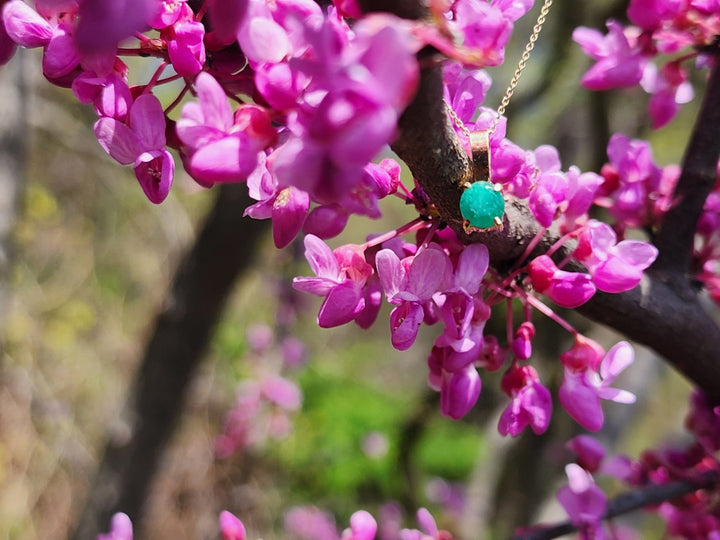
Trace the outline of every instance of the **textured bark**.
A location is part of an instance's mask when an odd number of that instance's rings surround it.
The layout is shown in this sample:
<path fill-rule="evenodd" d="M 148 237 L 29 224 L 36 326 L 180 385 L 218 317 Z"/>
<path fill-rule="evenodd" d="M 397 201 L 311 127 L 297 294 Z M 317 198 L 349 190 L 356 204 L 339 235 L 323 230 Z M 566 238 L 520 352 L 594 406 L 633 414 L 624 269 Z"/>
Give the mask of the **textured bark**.
<path fill-rule="evenodd" d="M 156 320 L 154 330 L 146 347 L 125 411 L 131 434 L 122 440 L 109 440 L 100 466 L 72 538 L 79 540 L 89 539 L 108 529 L 111 516 L 116 512 L 126 512 L 135 523 L 141 518 L 151 484 L 159 462 L 183 410 L 188 387 L 203 357 L 214 329 L 237 277 L 254 263 L 256 250 L 267 223 L 242 217 L 243 210 L 249 203 L 244 185 L 226 185 L 221 187 L 214 206 L 202 230 L 177 271 L 168 297 Z"/>

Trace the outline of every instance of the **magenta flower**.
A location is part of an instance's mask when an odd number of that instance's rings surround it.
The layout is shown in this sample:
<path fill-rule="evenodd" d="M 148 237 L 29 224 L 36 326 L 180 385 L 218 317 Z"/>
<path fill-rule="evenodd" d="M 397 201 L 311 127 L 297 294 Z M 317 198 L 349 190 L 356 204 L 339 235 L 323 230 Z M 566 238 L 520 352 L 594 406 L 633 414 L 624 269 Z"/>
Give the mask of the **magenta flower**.
<path fill-rule="evenodd" d="M 558 500 L 567 513 L 572 523 L 580 529 L 581 537 L 585 540 L 601 540 L 604 536 L 602 529 L 602 519 L 607 508 L 607 499 L 604 493 L 595 483 L 591 475 L 577 464 L 568 464 L 565 469 L 568 479 L 568 485 L 561 488 L 557 494 Z"/>
<path fill-rule="evenodd" d="M 49 79 L 60 83 L 78 67 L 81 57 L 72 34 L 77 11 L 52 11 L 44 17 L 39 14 L 21 0 L 12 0 L 3 6 L 3 20 L 6 31 L 12 40 L 19 45 L 28 48 L 43 47 L 43 73 Z"/>
<path fill-rule="evenodd" d="M 192 20 L 194 14 L 187 4 L 187 0 L 156 0 L 153 2 L 155 5 L 148 19 L 149 25 L 156 29 L 163 29 L 174 24 L 180 20 Z M 226 2 L 231 5 L 234 2 Z"/>
<path fill-rule="evenodd" d="M 406 350 L 414 343 L 421 323 L 424 317 L 423 305 L 431 299 L 433 295 L 439 291 L 450 272 L 451 264 L 447 255 L 440 249 L 431 245 L 414 256 L 401 260 L 391 249 L 383 249 L 376 255 L 375 262 L 379 279 L 388 301 L 396 306 L 391 313 L 390 317 L 393 346 L 399 350 Z"/>
<path fill-rule="evenodd" d="M 202 23 L 191 20 L 177 23 L 161 31 L 161 37 L 166 40 L 169 59 L 176 72 L 183 77 L 191 77 L 199 73 L 202 69 L 206 59 L 206 53 L 203 40 L 205 29 Z"/>
<path fill-rule="evenodd" d="M 183 108 L 181 117 L 176 124 L 176 131 L 179 138 L 187 147 L 186 169 L 201 185 L 210 185 L 214 183 L 237 182 L 245 180 L 258 164 L 261 151 L 275 142 L 277 136 L 266 110 L 254 105 L 241 105 L 233 115 L 226 95 L 219 83 L 209 74 L 202 72 L 197 77 L 195 83 L 199 101 L 186 104 Z"/>
<path fill-rule="evenodd" d="M 451 372 L 443 369 L 440 388 L 440 408 L 443 415 L 456 420 L 461 418 L 470 411 L 477 401 L 481 392 L 482 384 L 481 379 L 476 369 L 472 364 L 468 364 L 463 368 L 457 371 Z"/>
<path fill-rule="evenodd" d="M 120 121 L 125 121 L 133 100 L 124 74 L 119 71 L 113 71 L 108 75 L 104 77 L 97 76 L 94 72 L 85 71 L 75 78 L 72 83 L 72 91 L 81 103 L 93 103 L 97 116 L 113 118 Z M 120 67 L 126 73 L 127 69 L 120 61 Z"/>
<path fill-rule="evenodd" d="M 151 202 L 157 204 L 163 201 L 167 196 L 173 181 L 174 167 L 174 160 L 166 148 L 165 129 L 165 116 L 159 100 L 152 94 L 144 94 L 137 98 L 130 108 L 127 124 L 113 118 L 103 117 L 95 123 L 94 130 L 99 143 L 108 154 L 121 164 L 126 165 L 132 164 L 137 178 L 145 194 Z"/>
<path fill-rule="evenodd" d="M 361 510 L 353 513 L 350 518 L 350 535 L 347 536 L 343 533 L 343 538 L 350 540 L 373 540 L 377 531 L 377 524 L 374 518 L 367 511 Z"/>
<path fill-rule="evenodd" d="M 644 270 L 650 266 L 656 258 L 658 253 L 657 248 L 646 242 L 631 240 L 625 240 L 617 243 L 617 236 L 609 225 L 595 220 L 590 220 L 587 227 L 580 236 L 578 247 L 574 253 L 575 258 L 586 265 L 592 277 L 593 282 L 600 290 L 611 293 L 617 293 L 631 290 L 640 283 Z"/>
<path fill-rule="evenodd" d="M 228 45 L 236 40 L 236 35 L 246 13 L 249 0 L 208 0 L 207 5 L 213 36 L 217 39 L 224 45 Z"/>
<path fill-rule="evenodd" d="M 107 533 L 98 535 L 96 540 L 133 540 L 133 526 L 129 517 L 123 513 L 117 513 L 113 515 L 111 522 L 111 530 Z"/>
<path fill-rule="evenodd" d="M 231 513 L 227 511 L 222 511 L 219 516 L 219 529 L 223 540 L 246 540 L 246 531 L 244 525 L 241 520 Z"/>
<path fill-rule="evenodd" d="M 564 366 L 574 371 L 579 371 L 588 368 L 592 370 L 597 371 L 602 360 L 605 355 L 605 349 L 595 341 L 580 334 L 575 335 L 575 341 L 571 349 L 561 354 L 560 359 Z"/>
<path fill-rule="evenodd" d="M 475 297 L 480 289 L 481 283 L 489 264 L 489 254 L 486 245 L 477 243 L 466 246 L 460 254 L 452 279 L 452 284 L 441 292 L 433 296 L 433 300 L 438 307 L 440 316 L 445 324 L 444 332 L 436 340 L 435 345 L 439 347 L 451 347 L 456 353 L 468 353 L 462 356 L 467 364 L 467 356 L 476 355 L 482 345 L 483 331 L 487 317 L 483 317 L 484 309 L 476 314 L 475 310 L 476 304 L 481 301 Z M 442 367 L 449 370 L 454 371 L 449 362 Z"/>
<path fill-rule="evenodd" d="M 504 436 L 509 434 L 513 437 L 519 435 L 528 424 L 536 434 L 543 434 L 549 425 L 552 413 L 552 400 L 549 390 L 540 383 L 537 372 L 530 366 L 519 366 L 515 365 L 508 370 L 503 377 L 501 384 L 503 390 L 512 400 L 502 413 L 498 423 L 498 432 Z"/>
<path fill-rule="evenodd" d="M 583 87 L 593 90 L 606 90 L 611 88 L 630 87 L 640 83 L 647 60 L 644 56 L 634 37 L 630 37 L 630 32 L 626 32 L 618 21 L 611 20 L 607 22 L 608 33 L 605 37 L 599 31 L 583 27 L 577 28 L 573 33 L 573 40 L 579 44 L 583 51 L 597 61 L 583 77 L 582 82 Z"/>
<path fill-rule="evenodd" d="M 291 243 L 303 227 L 310 204 L 309 194 L 293 187 L 281 188 L 273 176 L 267 168 L 267 162 L 264 154 L 260 153 L 260 162 L 253 172 L 248 176 L 247 182 L 249 195 L 258 202 L 246 208 L 244 214 L 256 219 L 263 219 L 272 218 L 273 239 L 277 248 L 283 248 Z"/>
<path fill-rule="evenodd" d="M 148 18 L 154 8 L 155 0 L 114 0 L 109 2 L 105 0 L 81 0 L 79 11 L 79 19 L 75 35 L 75 39 L 78 49 L 85 55 L 95 56 L 99 53 L 113 57 L 119 42 L 131 36 L 135 33 L 146 29 Z"/>
<path fill-rule="evenodd" d="M 672 20 L 685 6 L 684 0 L 631 0 L 627 12 L 628 17 L 632 23 L 643 29 L 652 31 L 660 28 L 664 22 Z"/>
<path fill-rule="evenodd" d="M 430 512 L 425 508 L 420 508 L 415 515 L 420 529 L 403 529 L 399 531 L 398 539 L 402 540 L 440 540 L 447 533 L 439 530 L 435 520 Z"/>
<path fill-rule="evenodd" d="M 631 403 L 635 402 L 635 396 L 630 392 L 614 388 L 610 386 L 621 372 L 634 361 L 634 353 L 632 348 L 628 343 L 623 341 L 611 348 L 600 364 L 598 372 L 590 368 L 575 370 L 566 367 L 563 382 L 559 390 L 559 401 L 572 418 L 582 426 L 591 431 L 597 431 L 602 427 L 604 420 L 600 399 L 604 399 L 621 403 Z"/>
<path fill-rule="evenodd" d="M 496 6 L 497 2 L 491 4 L 484 2 L 475 2 L 468 0 L 458 0 L 453 6 L 454 16 L 453 27 L 463 38 L 463 45 L 481 53 L 485 65 L 492 66 L 502 64 L 504 57 L 504 50 L 511 34 L 513 26 L 511 19 L 506 16 L 502 9 Z M 507 12 L 513 16 L 517 13 L 511 9 Z M 509 2 L 499 2 L 504 5 Z"/>
<path fill-rule="evenodd" d="M 294 538 L 326 540 L 340 540 L 340 536 L 337 531 L 335 520 L 331 514 L 312 506 L 296 506 L 287 511 L 284 518 L 284 530 Z"/>
<path fill-rule="evenodd" d="M 549 227 L 555 219 L 560 203 L 566 200 L 569 186 L 567 177 L 561 172 L 561 166 L 558 151 L 553 146 L 545 145 L 535 149 L 535 159 L 538 175 L 535 185 L 530 194 L 528 205 L 536 219 L 544 227 Z"/>
<path fill-rule="evenodd" d="M 366 305 L 363 288 L 373 269 L 354 248 L 347 246 L 334 252 L 320 239 L 308 234 L 305 238 L 305 255 L 316 277 L 296 277 L 293 281 L 293 288 L 325 298 L 318 315 L 318 325 L 327 328 L 345 324 L 357 318 L 363 311 Z"/>
<path fill-rule="evenodd" d="M 587 435 L 578 435 L 566 443 L 566 447 L 575 453 L 577 463 L 585 470 L 592 474 L 599 470 L 605 455 L 605 451 L 603 446 L 598 440 L 591 436 Z"/>
<path fill-rule="evenodd" d="M 534 289 L 538 292 L 547 296 L 557 304 L 567 308 L 575 308 L 585 303 L 594 295 L 596 288 L 590 275 L 583 273 L 568 272 L 558 269 L 553 260 L 548 255 L 542 255 L 533 259 L 529 266 L 529 277 Z"/>
<path fill-rule="evenodd" d="M 641 85 L 646 92 L 652 94 L 648 107 L 648 112 L 652 120 L 652 129 L 658 129 L 671 121 L 679 110 L 679 105 L 690 102 L 694 96 L 694 91 L 686 72 L 678 62 L 669 62 L 658 71 L 654 64 L 650 63 L 645 70 Z"/>

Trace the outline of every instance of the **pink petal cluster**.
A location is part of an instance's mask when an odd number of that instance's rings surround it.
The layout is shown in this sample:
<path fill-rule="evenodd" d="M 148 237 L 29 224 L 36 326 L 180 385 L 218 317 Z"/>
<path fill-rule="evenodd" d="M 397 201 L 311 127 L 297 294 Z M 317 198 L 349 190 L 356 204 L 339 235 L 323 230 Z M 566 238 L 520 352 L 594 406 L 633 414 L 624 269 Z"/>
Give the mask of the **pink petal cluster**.
<path fill-rule="evenodd" d="M 589 274 L 560 270 L 549 256 L 541 255 L 532 260 L 529 266 L 529 277 L 534 289 L 538 292 L 547 296 L 561 307 L 575 308 L 587 302 L 595 293 L 596 287 Z"/>
<path fill-rule="evenodd" d="M 245 180 L 255 169 L 258 165 L 262 151 L 276 141 L 277 135 L 271 124 L 269 114 L 264 108 L 253 105 L 242 105 L 233 113 L 223 88 L 212 76 L 206 73 L 200 73 L 196 79 L 195 84 L 198 96 L 198 101 L 186 104 L 183 108 L 182 115 L 175 125 L 178 137 L 183 144 L 182 151 L 185 156 L 185 164 L 189 173 L 202 185 L 211 185 L 215 183 L 237 182 Z"/>
<path fill-rule="evenodd" d="M 574 257 L 586 266 L 596 287 L 604 292 L 615 293 L 625 292 L 632 289 L 640 283 L 643 273 L 656 259 L 658 252 L 657 248 L 649 243 L 633 240 L 624 240 L 618 243 L 616 234 L 609 225 L 595 220 L 590 220 L 579 238 L 578 248 L 574 252 Z"/>
<path fill-rule="evenodd" d="M 597 368 L 592 368 L 593 359 L 586 367 L 569 367 L 578 364 L 574 362 L 565 365 L 564 378 L 559 391 L 559 399 L 562 406 L 575 421 L 585 428 L 591 431 L 598 431 L 605 422 L 600 400 L 604 399 L 621 403 L 631 403 L 635 402 L 635 396 L 627 391 L 614 388 L 610 386 L 621 372 L 633 362 L 634 358 L 633 348 L 627 343 L 623 341 L 612 347 L 600 362 Z"/>
<path fill-rule="evenodd" d="M 618 221 L 618 228 L 623 231 L 625 227 L 657 227 L 662 221 L 663 216 L 672 205 L 672 194 L 679 175 L 679 168 L 674 166 L 660 168 L 654 163 L 651 148 L 648 142 L 636 139 L 632 140 L 621 134 L 616 134 L 611 137 L 607 148 L 609 163 L 602 167 L 604 182 L 597 194 L 596 203 L 601 206 L 607 207 L 610 213 Z"/>
<path fill-rule="evenodd" d="M 693 98 L 693 90 L 681 63 L 698 57 L 703 48 L 711 44 L 720 31 L 720 6 L 717 2 L 669 0 L 632 0 L 627 10 L 628 17 L 635 26 L 624 27 L 617 21 L 608 21 L 608 34 L 604 36 L 596 30 L 581 27 L 575 30 L 573 38 L 590 57 L 597 61 L 583 78 L 583 86 L 595 90 L 632 86 L 639 84 L 652 95 L 648 107 L 648 113 L 652 120 L 653 128 L 663 127 L 675 116 L 681 104 L 686 103 Z M 686 48 L 691 52 L 677 60 L 667 61 L 659 70 L 651 60 L 660 55 L 673 55 Z"/>
<path fill-rule="evenodd" d="M 364 288 L 373 271 L 360 252 L 351 246 L 345 246 L 333 252 L 322 240 L 312 235 L 306 235 L 305 240 L 305 255 L 316 277 L 298 277 L 293 280 L 293 288 L 325 298 L 318 315 L 318 325 L 325 328 L 342 325 L 359 318 L 366 308 Z M 377 309 L 372 304 L 368 304 L 367 309 Z"/>
<path fill-rule="evenodd" d="M 172 184 L 175 166 L 173 158 L 166 148 L 165 129 L 165 116 L 159 101 L 153 94 L 145 94 L 138 97 L 130 107 L 126 122 L 110 117 L 102 117 L 95 123 L 94 130 L 99 143 L 108 154 L 121 164 L 132 165 L 136 176 L 145 194 L 151 202 L 158 204 L 166 198 Z"/>
<path fill-rule="evenodd" d="M 607 507 L 607 499 L 604 493 L 595 483 L 591 474 L 578 465 L 574 464 L 568 464 L 565 469 L 568 480 L 568 485 L 561 488 L 557 493 L 557 498 L 567 513 L 572 523 L 580 529 L 581 537 L 588 540 L 600 540 L 605 537 L 602 528 L 602 519 Z"/>
<path fill-rule="evenodd" d="M 503 391 L 511 398 L 511 402 L 504 410 L 499 419 L 498 430 L 501 435 L 510 435 L 514 438 L 521 433 L 527 425 L 537 434 L 545 433 L 549 425 L 552 413 L 552 400 L 549 390 L 540 382 L 538 374 L 534 368 L 528 365 L 522 366 L 514 365 L 504 374 L 501 384 Z"/>

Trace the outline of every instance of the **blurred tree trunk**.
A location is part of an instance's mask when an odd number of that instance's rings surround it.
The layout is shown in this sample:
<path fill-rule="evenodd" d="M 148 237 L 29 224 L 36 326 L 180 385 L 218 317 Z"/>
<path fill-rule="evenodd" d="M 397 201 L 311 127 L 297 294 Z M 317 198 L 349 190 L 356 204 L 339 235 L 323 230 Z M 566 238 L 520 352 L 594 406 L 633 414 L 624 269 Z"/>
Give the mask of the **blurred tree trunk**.
<path fill-rule="evenodd" d="M 249 203 L 244 185 L 225 185 L 220 188 L 215 204 L 194 244 L 178 268 L 171 289 L 159 314 L 131 389 L 124 413 L 129 430 L 125 437 L 110 437 L 72 538 L 87 540 L 108 529 L 111 516 L 116 512 L 126 512 L 136 524 L 141 519 L 151 484 L 159 462 L 183 411 L 187 390 L 205 353 L 217 322 L 238 276 L 255 262 L 257 249 L 267 223 L 243 217 L 243 210 Z"/>
<path fill-rule="evenodd" d="M 22 196 L 27 158 L 28 133 L 27 116 L 27 86 L 24 72 L 23 51 L 18 51 L 18 57 L 0 70 L 0 322 L 4 317 L 9 294 L 8 282 L 10 266 L 13 250 L 12 231 Z"/>

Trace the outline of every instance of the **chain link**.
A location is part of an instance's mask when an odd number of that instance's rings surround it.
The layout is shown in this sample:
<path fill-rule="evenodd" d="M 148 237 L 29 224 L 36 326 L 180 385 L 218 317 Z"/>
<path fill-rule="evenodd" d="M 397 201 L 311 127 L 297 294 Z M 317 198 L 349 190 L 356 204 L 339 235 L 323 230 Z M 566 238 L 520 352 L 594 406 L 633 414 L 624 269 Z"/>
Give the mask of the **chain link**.
<path fill-rule="evenodd" d="M 495 114 L 492 124 L 488 130 L 488 134 L 492 134 L 495 130 L 511 99 L 518 84 L 523 71 L 526 67 L 533 49 L 548 15 L 553 2 L 553 0 L 545 0 L 524 50 L 518 63 L 517 67 Z M 469 139 L 471 134 L 468 129 L 457 115 L 448 102 L 443 100 L 448 111 L 448 114 L 453 121 L 456 127 Z"/>
<path fill-rule="evenodd" d="M 490 134 L 494 132 L 512 97 L 517 86 L 522 73 L 526 67 L 528 60 L 541 31 L 553 2 L 553 0 L 545 0 L 532 31 L 532 32 L 519 61 L 516 69 L 499 106 L 492 124 L 489 130 Z"/>

